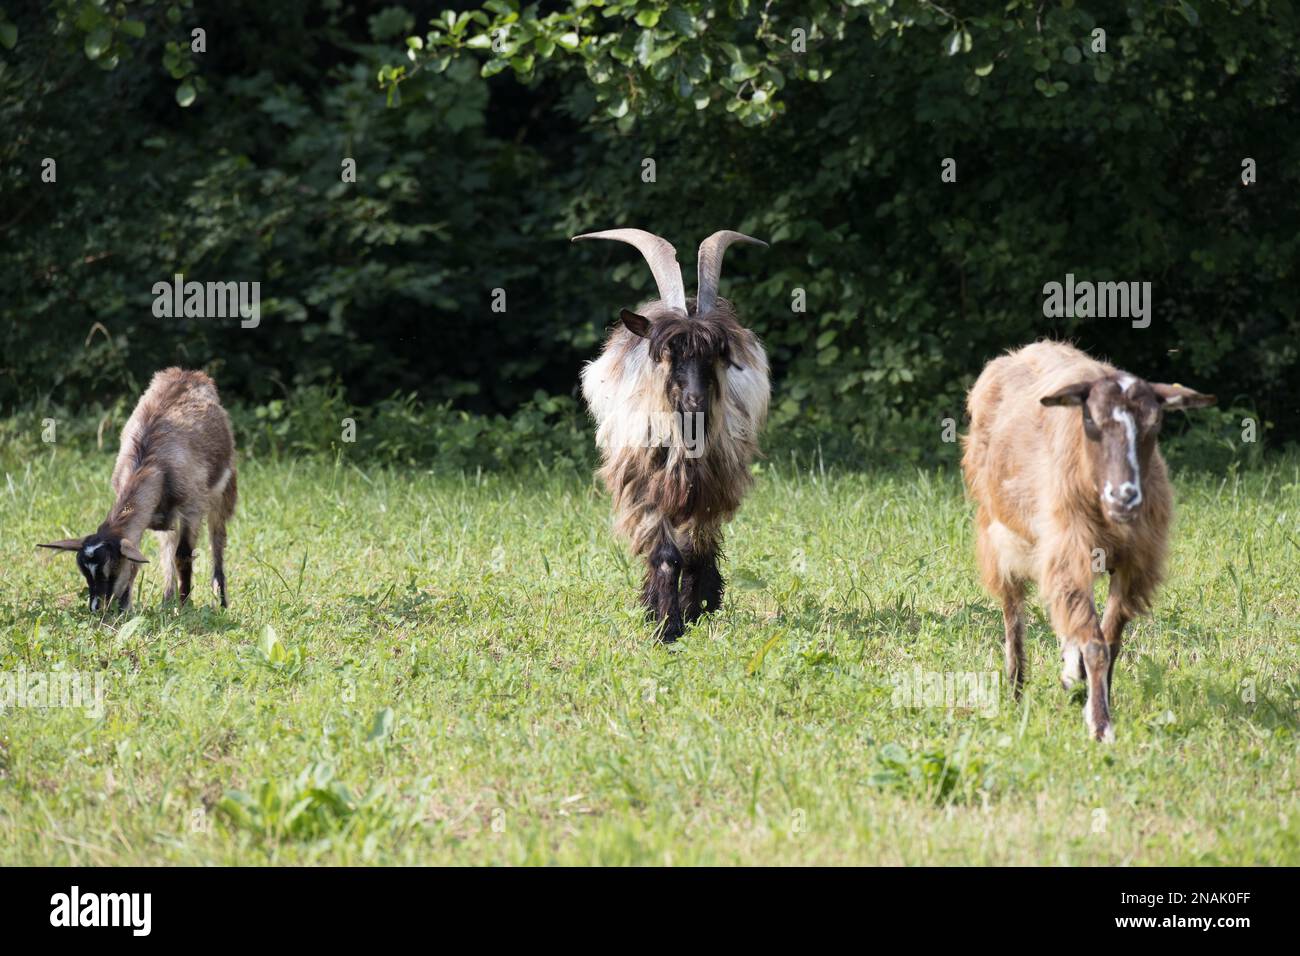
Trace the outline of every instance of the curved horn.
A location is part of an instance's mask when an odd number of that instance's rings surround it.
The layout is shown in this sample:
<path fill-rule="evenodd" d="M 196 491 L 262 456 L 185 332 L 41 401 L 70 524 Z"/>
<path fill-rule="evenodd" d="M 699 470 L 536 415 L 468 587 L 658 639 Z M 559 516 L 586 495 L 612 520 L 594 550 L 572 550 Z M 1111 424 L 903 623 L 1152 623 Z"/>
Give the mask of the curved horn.
<path fill-rule="evenodd" d="M 624 242 L 633 246 L 641 252 L 649 265 L 658 288 L 659 298 L 667 306 L 686 312 L 686 300 L 681 270 L 676 258 L 675 248 L 666 240 L 641 229 L 625 228 L 608 230 L 575 236 L 571 241 L 586 239 L 606 239 Z"/>
<path fill-rule="evenodd" d="M 716 302 L 723 256 L 728 246 L 735 242 L 743 242 L 767 247 L 767 243 L 740 233 L 728 230 L 721 230 L 706 238 L 699 246 L 697 272 L 697 314 L 704 313 L 712 309 Z"/>

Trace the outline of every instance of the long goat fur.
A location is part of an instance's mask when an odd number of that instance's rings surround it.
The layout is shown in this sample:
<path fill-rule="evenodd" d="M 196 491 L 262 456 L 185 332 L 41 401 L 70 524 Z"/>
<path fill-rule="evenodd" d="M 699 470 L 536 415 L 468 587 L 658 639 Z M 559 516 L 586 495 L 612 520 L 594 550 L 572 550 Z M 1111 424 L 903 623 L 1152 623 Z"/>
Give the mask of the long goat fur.
<path fill-rule="evenodd" d="M 1037 583 L 1063 650 L 1065 686 L 1086 678 L 1090 690 L 1084 721 L 1097 739 L 1113 740 L 1109 710 L 1110 680 L 1126 623 L 1149 610 L 1164 570 L 1174 497 L 1157 440 L 1163 409 L 1200 407 L 1215 400 L 1180 386 L 1149 383 L 1062 343 L 1043 341 L 990 361 L 967 396 L 970 422 L 962 463 L 967 489 L 976 506 L 976 551 L 984 586 L 1003 603 L 1007 677 L 1018 693 L 1023 680 L 1024 597 L 1027 584 Z M 1104 617 L 1099 620 L 1093 600 L 1093 581 L 1107 572 L 1112 577 Z M 1123 480 L 1133 499 L 1122 503 L 1113 494 Z"/>
<path fill-rule="evenodd" d="M 582 375 L 583 394 L 597 423 L 596 439 L 604 462 L 598 473 L 613 497 L 616 530 L 628 540 L 634 554 L 646 557 L 665 527 L 680 550 L 693 551 L 716 541 L 721 525 L 733 516 L 752 482 L 750 466 L 759 451 L 758 436 L 766 420 L 770 393 L 768 361 L 756 335 L 740 326 L 729 301 L 720 298 L 715 309 L 733 337 L 733 360 L 739 368 L 726 367 L 719 369 L 719 391 L 709 411 L 709 426 L 701 456 L 689 458 L 681 423 L 668 402 L 664 363 L 652 361 L 648 341 L 619 326 L 612 332 L 599 358 L 585 365 Z M 656 322 L 690 321 L 677 319 L 656 299 L 637 311 Z M 664 440 L 662 445 L 651 445 L 646 436 Z"/>
<path fill-rule="evenodd" d="M 717 233 L 701 246 L 701 268 L 710 270 L 710 282 L 700 281 L 710 297 L 703 312 L 697 299 L 685 299 L 671 246 L 638 230 L 621 230 L 596 236 L 610 239 L 635 232 L 643 242 L 655 241 L 666 250 L 655 267 L 661 295 L 636 310 L 651 326 L 647 335 L 637 334 L 624 325 L 612 329 L 600 356 L 582 369 L 582 391 L 596 423 L 596 440 L 603 461 L 598 473 L 613 498 L 615 531 L 627 540 L 634 554 L 650 562 L 646 601 L 651 606 L 658 549 L 675 547 L 682 562 L 681 597 L 690 621 L 698 615 L 702 593 L 715 605 L 721 601 L 722 582 L 715 566 L 722 546 L 722 525 L 734 515 L 752 482 L 750 466 L 759 451 L 758 436 L 766 421 L 770 393 L 768 359 L 756 335 L 741 325 L 731 302 L 715 296 L 722 251 L 730 241 L 758 242 L 734 233 Z M 702 445 L 693 448 L 669 397 L 671 365 L 667 357 L 676 350 L 725 355 L 714 367 L 716 389 L 711 390 Z M 710 574 L 716 582 L 716 593 L 701 581 Z M 671 588 L 677 588 L 675 573 L 660 564 L 663 573 L 672 575 Z M 666 638 L 678 636 L 670 622 Z M 719 236 L 727 237 L 720 248 L 714 244 Z"/>

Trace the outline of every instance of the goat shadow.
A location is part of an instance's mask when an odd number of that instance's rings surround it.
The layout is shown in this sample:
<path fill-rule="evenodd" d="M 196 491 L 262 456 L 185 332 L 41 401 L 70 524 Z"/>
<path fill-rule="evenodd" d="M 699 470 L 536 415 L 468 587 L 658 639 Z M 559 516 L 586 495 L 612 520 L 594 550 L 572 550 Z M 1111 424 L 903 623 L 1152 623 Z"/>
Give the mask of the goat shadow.
<path fill-rule="evenodd" d="M 1195 626 L 1177 625 L 1178 633 L 1163 641 L 1158 639 L 1146 654 L 1135 650 L 1131 623 L 1125 631 L 1125 648 L 1117 662 L 1111 690 L 1112 704 L 1123 708 L 1125 699 L 1150 706 L 1165 698 L 1185 732 L 1213 714 L 1248 720 L 1270 732 L 1275 730 L 1300 731 L 1300 681 L 1283 679 L 1261 680 L 1248 673 L 1234 679 L 1217 675 L 1185 677 L 1186 672 L 1157 657 L 1166 653 L 1203 652 L 1217 649 L 1222 644 L 1222 633 Z M 1030 601 L 1026 608 L 1032 608 L 1025 630 L 1025 649 L 1035 646 L 1048 650 L 1047 661 L 1058 664 L 1060 643 L 1044 610 Z M 1001 648 L 1003 640 L 1001 609 L 985 606 L 984 615 L 992 624 L 991 638 Z M 1069 692 L 1069 699 L 1080 704 L 1086 696 L 1086 686 L 1082 681 Z M 1053 668 L 1054 683 L 1057 668 Z"/>
<path fill-rule="evenodd" d="M 973 633 L 977 627 L 992 626 L 993 618 L 978 604 L 964 603 L 945 613 L 920 606 L 909 600 L 897 599 L 891 603 L 878 603 L 864 595 L 865 606 L 846 606 L 841 603 L 831 604 L 806 596 L 796 604 L 783 605 L 772 615 L 762 619 L 766 623 L 788 628 L 812 631 L 830 630 L 846 632 L 868 643 L 882 641 L 911 643 L 925 630 L 946 630 L 961 629 Z M 1000 610 L 997 614 L 997 636 L 1001 639 Z"/>

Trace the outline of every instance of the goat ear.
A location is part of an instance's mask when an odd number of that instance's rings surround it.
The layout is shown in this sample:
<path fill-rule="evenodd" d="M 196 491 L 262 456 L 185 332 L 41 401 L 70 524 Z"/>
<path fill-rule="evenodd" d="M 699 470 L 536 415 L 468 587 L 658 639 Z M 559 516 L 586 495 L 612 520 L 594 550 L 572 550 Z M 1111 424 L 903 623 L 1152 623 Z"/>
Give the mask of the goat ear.
<path fill-rule="evenodd" d="M 731 369 L 738 372 L 743 372 L 744 368 L 733 359 L 734 351 L 732 343 L 728 340 L 723 343 L 721 350 L 718 356 L 719 361 Z"/>
<path fill-rule="evenodd" d="M 1214 405 L 1217 401 L 1215 396 L 1200 393 L 1180 385 L 1152 383 L 1151 387 L 1166 408 L 1187 409 Z"/>
<path fill-rule="evenodd" d="M 636 335 L 643 338 L 648 337 L 651 321 L 645 317 L 624 308 L 620 313 L 620 319 L 625 327 Z"/>
<path fill-rule="evenodd" d="M 80 550 L 84 542 L 85 538 L 79 539 L 65 539 L 51 543 L 39 544 L 38 547 L 64 551 L 75 551 Z"/>
<path fill-rule="evenodd" d="M 129 560 L 138 564 L 148 563 L 148 559 L 140 552 L 138 548 L 127 541 L 123 540 L 120 545 L 121 554 Z"/>
<path fill-rule="evenodd" d="M 1040 399 L 1042 406 L 1078 406 L 1084 403 L 1094 383 L 1090 381 L 1072 384 Z"/>

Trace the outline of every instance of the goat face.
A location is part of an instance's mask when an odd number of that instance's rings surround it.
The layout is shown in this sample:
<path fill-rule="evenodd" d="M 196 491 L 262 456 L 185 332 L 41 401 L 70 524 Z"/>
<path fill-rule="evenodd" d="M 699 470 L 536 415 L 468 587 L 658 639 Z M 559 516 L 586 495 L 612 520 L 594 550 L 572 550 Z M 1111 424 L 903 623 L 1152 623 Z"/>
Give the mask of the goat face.
<path fill-rule="evenodd" d="M 1176 385 L 1149 383 L 1125 372 L 1090 381 L 1077 383 L 1041 398 L 1043 406 L 1079 406 L 1094 480 L 1102 511 L 1108 520 L 1121 524 L 1132 522 L 1140 515 L 1143 503 L 1142 476 L 1146 472 L 1155 447 L 1166 408 L 1194 408 L 1213 404 L 1216 398 Z"/>
<path fill-rule="evenodd" d="M 130 568 L 132 564 L 147 563 L 147 560 L 139 550 L 119 535 L 97 533 L 81 539 L 70 539 L 39 545 L 46 548 L 76 552 L 76 564 L 89 585 L 89 607 L 91 611 L 106 610 L 109 602 L 114 596 L 120 599 L 130 586 L 131 580 Z"/>
<path fill-rule="evenodd" d="M 739 368 L 732 361 L 733 343 L 743 330 L 730 314 L 720 310 L 687 318 L 676 312 L 669 312 L 652 320 L 624 309 L 620 316 L 625 327 L 646 340 L 649 357 L 661 370 L 667 404 L 683 424 L 683 431 L 701 442 L 705 439 L 709 425 L 709 412 L 719 396 L 727 367 Z"/>

